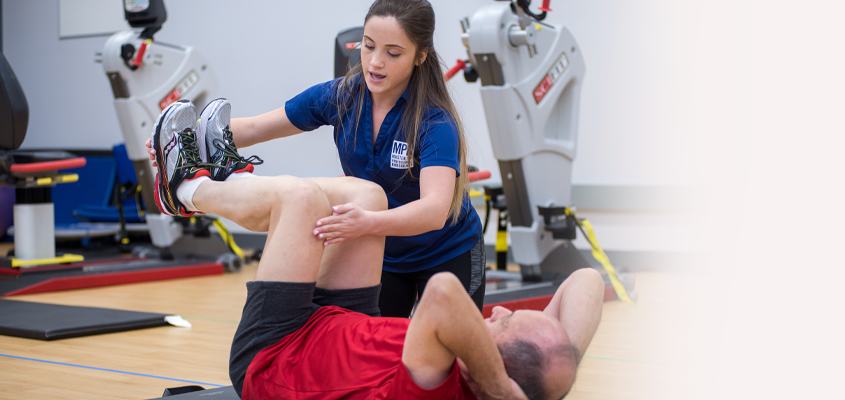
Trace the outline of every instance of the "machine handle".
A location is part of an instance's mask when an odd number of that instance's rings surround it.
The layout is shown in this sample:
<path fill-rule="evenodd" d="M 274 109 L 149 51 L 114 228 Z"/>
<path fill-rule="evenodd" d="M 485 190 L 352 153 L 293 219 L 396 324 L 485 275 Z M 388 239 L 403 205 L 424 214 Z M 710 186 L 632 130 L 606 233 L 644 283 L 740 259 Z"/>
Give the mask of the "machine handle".
<path fill-rule="evenodd" d="M 465 61 L 459 59 L 458 61 L 457 59 L 457 64 L 454 66 L 444 74 L 445 80 L 447 81 L 449 80 L 458 72 L 464 69 L 467 65 Z"/>
<path fill-rule="evenodd" d="M 548 7 L 549 0 L 545 0 L 542 8 L 539 9 L 543 11 L 538 15 L 530 11 L 529 7 L 531 0 L 516 0 L 516 5 L 524 11 L 524 13 L 538 21 L 541 21 L 545 19 L 547 15 L 547 11 L 551 11 Z M 515 8 L 514 10 L 515 14 L 516 12 Z"/>
<path fill-rule="evenodd" d="M 469 182 L 475 182 L 477 181 L 489 179 L 491 176 L 491 172 L 486 170 L 484 171 L 469 172 L 467 176 Z"/>
<path fill-rule="evenodd" d="M 147 46 L 153 41 L 149 39 L 148 39 L 146 40 L 145 40 L 141 43 L 135 58 L 132 63 L 135 67 L 139 67 L 142 63 L 145 53 Z"/>

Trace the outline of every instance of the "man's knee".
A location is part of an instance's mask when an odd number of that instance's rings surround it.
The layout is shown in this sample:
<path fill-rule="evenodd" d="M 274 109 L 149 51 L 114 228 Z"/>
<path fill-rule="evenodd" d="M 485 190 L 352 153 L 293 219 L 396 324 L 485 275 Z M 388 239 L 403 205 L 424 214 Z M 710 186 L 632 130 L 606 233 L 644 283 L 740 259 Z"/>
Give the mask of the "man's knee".
<path fill-rule="evenodd" d="M 371 205 L 373 211 L 380 210 L 386 210 L 388 207 L 388 203 L 386 195 L 382 187 L 372 182 L 367 182 L 366 189 L 366 194 Z"/>
<path fill-rule="evenodd" d="M 329 202 L 319 185 L 311 180 L 307 179 L 290 176 L 279 176 L 274 178 L 274 183 L 272 186 L 273 194 L 278 205 L 284 208 L 300 208 L 310 210 L 318 210 L 322 213 L 329 214 Z"/>
<path fill-rule="evenodd" d="M 322 216 L 331 214 L 328 202 L 319 186 L 307 180 L 291 176 L 278 176 L 276 177 L 257 177 L 241 182 L 236 181 L 239 185 L 231 185 L 229 190 L 239 190 L 249 195 L 249 200 L 235 208 L 234 220 L 246 229 L 258 232 L 266 232 L 270 227 L 273 216 L 285 211 L 296 213 L 312 213 L 316 210 Z"/>
<path fill-rule="evenodd" d="M 352 202 L 353 202 L 370 211 L 379 211 L 388 209 L 387 198 L 382 187 L 373 182 L 360 179 L 355 179 L 351 181 L 353 186 L 351 190 L 354 198 Z"/>

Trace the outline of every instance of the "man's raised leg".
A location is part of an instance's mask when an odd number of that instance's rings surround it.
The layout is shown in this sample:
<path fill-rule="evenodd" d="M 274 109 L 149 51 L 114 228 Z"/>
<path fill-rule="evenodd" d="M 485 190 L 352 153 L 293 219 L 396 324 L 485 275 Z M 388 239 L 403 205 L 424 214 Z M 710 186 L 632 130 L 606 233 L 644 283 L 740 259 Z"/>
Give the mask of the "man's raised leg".
<path fill-rule="evenodd" d="M 240 223 L 247 221 L 255 226 L 268 229 L 268 235 L 264 251 L 254 281 L 247 283 L 248 292 L 241 319 L 233 339 L 230 355 L 230 377 L 237 392 L 241 395 L 247 370 L 256 354 L 304 325 L 316 309 L 313 302 L 316 281 L 324 248 L 322 241 L 310 234 L 311 226 L 320 218 L 330 213 L 329 203 L 319 186 L 308 180 L 290 177 L 276 178 L 255 177 L 221 182 L 205 181 L 197 190 L 198 205 Z M 229 203 L 236 200 L 243 210 L 232 211 Z"/>
<path fill-rule="evenodd" d="M 229 219 L 250 230 L 269 232 L 265 256 L 279 255 L 288 259 L 291 250 L 303 253 L 285 264 L 300 266 L 323 262 L 323 268 L 293 268 L 297 276 L 274 277 L 276 268 L 264 268 L 260 265 L 258 279 L 278 280 L 293 282 L 317 282 L 319 287 L 332 290 L 375 286 L 379 284 L 385 237 L 364 236 L 331 246 L 325 251 L 317 246 L 325 243 L 312 233 L 318 219 L 331 215 L 330 205 L 354 203 L 365 209 L 374 211 L 386 209 L 387 203 L 383 190 L 376 184 L 353 178 L 320 178 L 304 179 L 287 176 L 271 178 L 251 176 L 251 159 L 243 159 L 238 153 L 229 129 L 229 107 L 224 98 L 212 102 L 202 113 L 199 130 L 195 122 L 194 106 L 188 102 L 175 102 L 159 117 L 151 143 L 159 169 L 156 196 L 158 206 L 166 214 L 188 216 L 196 211 L 212 213 Z M 275 229 L 280 222 L 284 229 Z"/>
<path fill-rule="evenodd" d="M 193 197 L 194 204 L 201 210 L 227 218 L 250 230 L 269 232 L 263 254 L 255 280 L 295 282 L 316 282 L 323 253 L 322 241 L 310 234 L 312 229 L 318 219 L 331 214 L 329 202 L 319 185 L 307 179 L 284 176 L 275 178 L 257 177 L 220 182 L 206 181 L 200 185 Z"/>
<path fill-rule="evenodd" d="M 317 287 L 328 289 L 344 289 L 374 286 L 379 284 L 381 280 L 381 269 L 383 261 L 385 237 L 381 236 L 362 236 L 355 239 L 325 246 L 319 275 L 317 279 Z M 308 178 L 320 186 L 328 199 L 330 206 L 353 203 L 368 211 L 379 211 L 387 209 L 387 199 L 382 188 L 375 183 L 352 177 L 340 177 L 338 178 Z"/>
<path fill-rule="evenodd" d="M 309 281 L 316 281 L 318 287 L 326 289 L 347 289 L 379 285 L 384 248 L 384 237 L 364 236 L 338 244 L 322 246 L 323 241 L 312 234 L 317 220 L 331 214 L 330 206 L 334 204 L 355 203 L 371 211 L 387 209 L 386 198 L 381 188 L 376 184 L 355 178 L 300 178 L 285 176 L 271 178 L 256 176 L 251 178 L 233 179 L 224 182 L 208 181 L 202 183 L 193 196 L 193 202 L 199 210 L 226 218 L 252 231 L 268 231 L 267 243 L 262 260 L 279 250 L 268 251 L 274 238 L 281 238 L 281 245 L 299 243 L 318 246 L 321 253 L 321 262 L 318 275 Z M 278 217 L 284 218 L 283 229 L 273 229 L 272 211 L 278 207 Z M 310 204 L 313 190 L 320 191 L 319 207 Z M 308 240 L 300 235 L 308 235 Z M 258 273 L 263 273 L 261 265 Z"/>

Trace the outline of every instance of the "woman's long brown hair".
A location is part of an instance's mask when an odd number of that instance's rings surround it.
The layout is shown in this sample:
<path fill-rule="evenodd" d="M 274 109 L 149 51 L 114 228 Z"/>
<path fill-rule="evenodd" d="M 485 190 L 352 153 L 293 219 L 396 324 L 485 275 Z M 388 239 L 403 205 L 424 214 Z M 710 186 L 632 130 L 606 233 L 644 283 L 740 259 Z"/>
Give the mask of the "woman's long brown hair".
<path fill-rule="evenodd" d="M 409 93 L 405 110 L 401 122 L 401 127 L 408 145 L 408 168 L 405 174 L 410 174 L 415 163 L 419 163 L 416 147 L 420 140 L 420 131 L 426 128 L 423 124 L 426 113 L 430 110 L 441 109 L 451 117 L 451 122 L 458 133 L 459 147 L 459 175 L 456 179 L 449 215 L 452 225 L 458 221 L 467 183 L 466 142 L 462 124 L 446 86 L 442 68 L 443 64 L 433 45 L 433 38 L 435 23 L 434 11 L 427 0 L 376 0 L 371 6 L 364 22 L 375 16 L 395 18 L 416 47 L 415 60 L 420 59 L 424 51 L 428 51 L 424 61 L 413 69 L 409 84 Z M 338 103 L 338 120 L 341 125 L 346 113 L 351 111 L 352 104 L 357 101 L 357 108 L 354 112 L 355 118 L 355 135 L 357 138 L 357 127 L 361 116 L 366 86 L 362 71 L 360 60 L 337 85 L 337 99 L 347 99 Z"/>

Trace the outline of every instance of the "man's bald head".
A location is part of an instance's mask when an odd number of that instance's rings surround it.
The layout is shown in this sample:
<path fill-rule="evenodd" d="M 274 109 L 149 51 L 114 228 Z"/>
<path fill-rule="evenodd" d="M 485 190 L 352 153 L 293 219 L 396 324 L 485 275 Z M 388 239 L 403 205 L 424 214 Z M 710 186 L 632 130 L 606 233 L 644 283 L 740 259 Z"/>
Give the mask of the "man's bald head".
<path fill-rule="evenodd" d="M 507 373 L 520 387 L 529 399 L 534 400 L 559 399 L 566 395 L 574 382 L 576 369 L 577 349 L 571 345 L 561 345 L 545 351 L 536 344 L 526 340 L 513 340 L 498 345 Z"/>
<path fill-rule="evenodd" d="M 528 310 L 519 310 L 513 312 L 497 306 L 493 311 L 493 315 L 486 321 L 500 352 L 509 376 L 518 383 L 530 400 L 559 399 L 566 395 L 574 382 L 577 363 L 579 357 L 577 348 L 570 343 L 568 335 L 558 321 L 538 311 Z"/>

